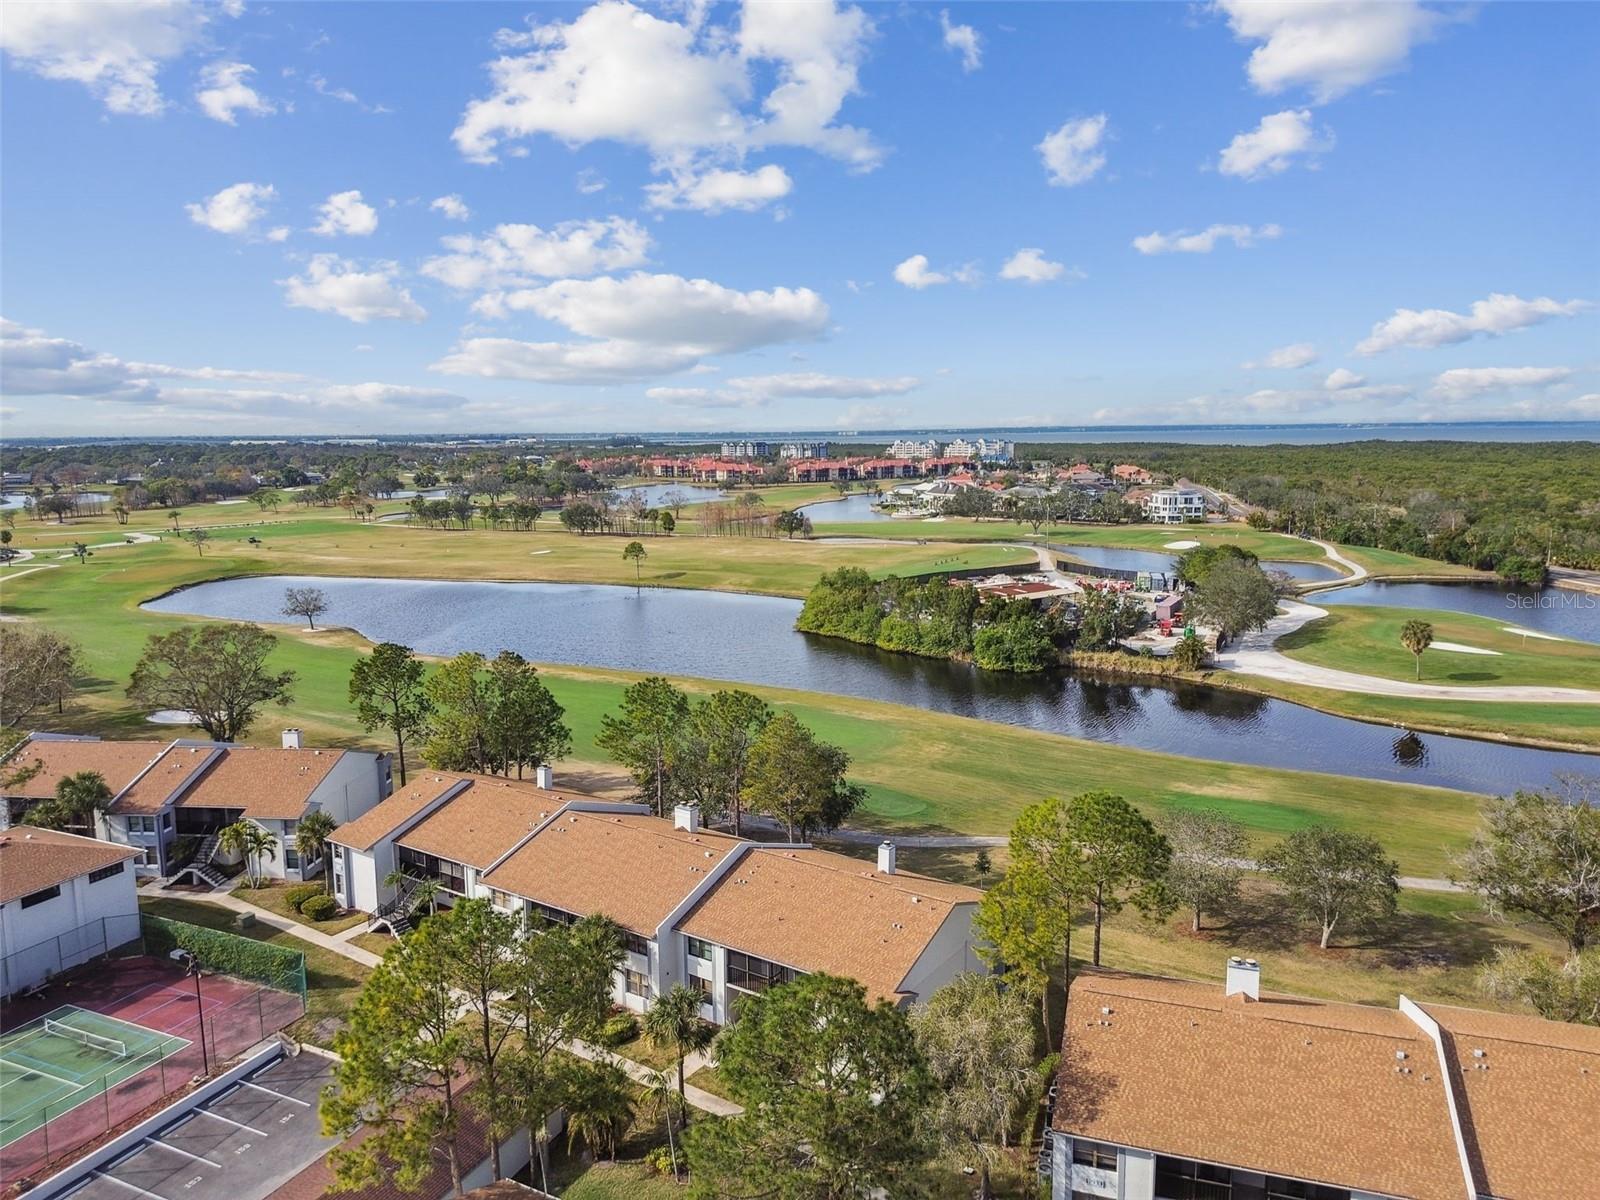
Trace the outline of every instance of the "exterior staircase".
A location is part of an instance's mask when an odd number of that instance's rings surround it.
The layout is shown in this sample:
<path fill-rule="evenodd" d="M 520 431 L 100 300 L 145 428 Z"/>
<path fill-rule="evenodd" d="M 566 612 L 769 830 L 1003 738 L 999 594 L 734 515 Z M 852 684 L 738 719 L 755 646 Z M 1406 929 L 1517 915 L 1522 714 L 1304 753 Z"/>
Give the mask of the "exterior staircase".
<path fill-rule="evenodd" d="M 410 917 L 415 908 L 417 893 L 422 882 L 420 878 L 408 878 L 393 898 L 385 902 L 368 918 L 367 927 L 369 931 L 385 926 L 397 939 L 413 930 Z"/>
<path fill-rule="evenodd" d="M 214 833 L 204 838 L 190 862 L 164 881 L 165 886 L 181 881 L 185 875 L 191 876 L 196 883 L 206 885 L 214 889 L 222 887 L 229 882 L 228 877 L 212 864 L 219 847 L 219 837 Z"/>

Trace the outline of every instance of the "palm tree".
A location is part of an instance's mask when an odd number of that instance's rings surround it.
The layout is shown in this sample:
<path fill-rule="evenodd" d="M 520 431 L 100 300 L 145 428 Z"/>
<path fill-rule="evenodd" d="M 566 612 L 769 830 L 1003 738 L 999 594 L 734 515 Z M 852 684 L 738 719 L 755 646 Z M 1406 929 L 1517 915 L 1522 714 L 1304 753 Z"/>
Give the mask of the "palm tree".
<path fill-rule="evenodd" d="M 36 803 L 22 818 L 22 823 L 33 826 L 61 830 L 87 827 L 93 837 L 96 818 L 113 796 L 102 775 L 93 771 L 81 771 L 62 778 L 56 784 L 53 798 Z"/>
<path fill-rule="evenodd" d="M 706 1049 L 712 1042 L 716 1031 L 699 1016 L 703 998 L 700 992 L 684 984 L 677 984 L 658 998 L 644 1016 L 642 1027 L 647 1038 L 658 1048 L 672 1048 L 676 1050 L 679 1100 L 686 1099 L 684 1058 L 690 1053 Z"/>
<path fill-rule="evenodd" d="M 442 885 L 437 879 L 412 876 L 399 867 L 387 874 L 384 880 L 385 886 L 394 888 L 398 891 L 403 889 L 409 884 L 414 884 L 413 899 L 415 903 L 413 907 L 425 900 L 428 905 L 430 917 L 436 913 L 437 897 L 444 890 Z"/>
<path fill-rule="evenodd" d="M 679 1173 L 677 1159 L 674 1122 L 680 1127 L 686 1124 L 687 1104 L 673 1085 L 671 1077 L 665 1071 L 651 1071 L 644 1081 L 646 1098 L 650 1111 L 660 1113 L 664 1119 L 672 1168 L 675 1179 Z"/>
<path fill-rule="evenodd" d="M 1400 634 L 1400 639 L 1404 647 L 1414 655 L 1416 666 L 1416 678 L 1420 680 L 1422 653 L 1433 643 L 1434 628 L 1430 623 L 1418 620 L 1412 620 L 1405 623 Z"/>
<path fill-rule="evenodd" d="M 261 826 L 252 821 L 240 819 L 219 832 L 219 847 L 226 853 L 240 855 L 244 861 L 248 885 L 254 889 L 261 884 L 258 868 L 261 858 L 276 859 L 277 840 Z"/>
<path fill-rule="evenodd" d="M 172 521 L 175 533 L 179 527 L 179 521 L 182 515 L 182 511 L 173 509 L 167 513 L 167 517 Z"/>
<path fill-rule="evenodd" d="M 633 1120 L 635 1107 L 630 1078 L 620 1067 L 610 1062 L 598 1062 L 582 1072 L 575 1081 L 566 1103 L 569 1153 L 575 1139 L 581 1139 L 592 1155 L 597 1157 L 603 1151 L 614 1162 L 618 1142 Z"/>
<path fill-rule="evenodd" d="M 299 821 L 295 833 L 295 845 L 302 859 L 321 860 L 322 864 L 325 890 L 332 894 L 331 880 L 332 866 L 328 838 L 337 827 L 337 823 L 326 810 L 315 809 Z"/>

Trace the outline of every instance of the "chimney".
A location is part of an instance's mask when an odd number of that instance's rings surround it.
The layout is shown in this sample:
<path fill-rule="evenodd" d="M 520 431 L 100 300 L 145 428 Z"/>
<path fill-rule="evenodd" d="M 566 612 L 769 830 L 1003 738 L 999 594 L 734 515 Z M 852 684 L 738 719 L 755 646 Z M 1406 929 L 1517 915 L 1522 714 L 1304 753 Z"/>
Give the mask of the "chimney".
<path fill-rule="evenodd" d="M 540 764 L 536 769 L 536 785 L 541 789 L 550 791 L 553 787 L 553 770 L 549 764 Z"/>
<path fill-rule="evenodd" d="M 1260 968 L 1257 960 L 1234 956 L 1229 959 L 1226 972 L 1225 998 L 1240 994 L 1250 1000 L 1259 1000 L 1259 988 Z"/>
<path fill-rule="evenodd" d="M 891 841 L 885 840 L 879 844 L 877 851 L 877 868 L 879 872 L 888 875 L 894 874 L 896 870 L 896 845 Z"/>
<path fill-rule="evenodd" d="M 300 750 L 302 746 L 302 731 L 296 727 L 283 730 L 281 743 L 283 749 L 292 750 Z"/>
<path fill-rule="evenodd" d="M 700 811 L 699 806 L 680 804 L 674 807 L 673 814 L 673 823 L 675 829 L 694 833 L 699 831 L 700 825 Z"/>

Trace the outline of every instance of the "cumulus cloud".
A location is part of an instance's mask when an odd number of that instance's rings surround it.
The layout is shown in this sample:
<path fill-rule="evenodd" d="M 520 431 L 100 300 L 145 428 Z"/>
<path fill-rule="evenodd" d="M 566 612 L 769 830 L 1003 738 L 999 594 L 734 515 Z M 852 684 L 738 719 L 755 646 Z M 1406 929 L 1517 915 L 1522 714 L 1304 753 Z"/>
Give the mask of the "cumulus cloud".
<path fill-rule="evenodd" d="M 1275 94 L 1291 87 L 1305 87 L 1320 104 L 1405 67 L 1411 47 L 1433 35 L 1444 18 L 1413 0 L 1215 0 L 1239 41 L 1259 43 L 1250 55 L 1247 70 L 1252 84 L 1262 93 Z"/>
<path fill-rule="evenodd" d="M 429 205 L 430 210 L 440 212 L 446 219 L 458 221 L 465 221 L 471 218 L 471 211 L 459 194 L 451 194 L 435 198 Z"/>
<path fill-rule="evenodd" d="M 1220 241 L 1229 241 L 1239 248 L 1248 248 L 1263 240 L 1272 240 L 1281 236 L 1282 230 L 1279 225 L 1269 224 L 1257 227 L 1240 224 L 1214 224 L 1198 232 L 1183 230 L 1166 233 L 1154 232 L 1134 238 L 1131 245 L 1142 254 L 1187 253 L 1209 254 Z"/>
<path fill-rule="evenodd" d="M 303 273 L 279 281 L 289 306 L 336 314 L 358 323 L 381 319 L 419 321 L 426 316 L 425 310 L 413 300 L 408 290 L 398 282 L 398 266 L 392 263 L 378 263 L 364 271 L 355 263 L 332 254 L 314 255 Z"/>
<path fill-rule="evenodd" d="M 154 116 L 168 106 L 157 81 L 162 67 L 201 43 L 205 27 L 220 11 L 235 16 L 237 9 L 190 4 L 185 0 L 124 0 L 112 5 L 89 0 L 53 0 L 49 3 L 10 4 L 0 25 L 0 43 L 16 67 L 48 79 L 68 81 L 83 85 L 113 114 Z"/>
<path fill-rule="evenodd" d="M 310 231 L 321 236 L 368 236 L 376 230 L 378 223 L 377 212 L 373 207 L 363 202 L 362 193 L 356 189 L 330 195 L 319 208 L 320 220 Z"/>
<path fill-rule="evenodd" d="M 930 270 L 927 255 L 916 254 L 897 264 L 893 271 L 893 277 L 904 286 L 917 290 L 948 283 L 952 278 L 947 274 Z"/>
<path fill-rule="evenodd" d="M 1568 367 L 1488 367 L 1484 368 L 1457 368 L 1444 371 L 1435 378 L 1431 391 L 1435 397 L 1452 401 L 1468 400 L 1484 394 L 1526 389 L 1546 388 L 1569 379 L 1574 372 Z"/>
<path fill-rule="evenodd" d="M 1046 259 L 1041 248 L 1030 247 L 1017 250 L 1003 265 L 999 273 L 1002 279 L 1033 284 L 1057 280 L 1065 276 L 1076 279 L 1085 278 L 1085 273 L 1075 267 L 1070 270 L 1062 263 Z"/>
<path fill-rule="evenodd" d="M 1221 174 L 1252 181 L 1284 172 L 1299 155 L 1313 157 L 1332 148 L 1334 140 L 1331 132 L 1315 130 L 1310 110 L 1284 110 L 1264 117 L 1256 129 L 1236 135 L 1219 156 L 1218 169 Z"/>
<path fill-rule="evenodd" d="M 963 70 L 970 73 L 979 69 L 981 65 L 982 40 L 975 28 L 969 25 L 951 23 L 948 11 L 944 10 L 939 14 L 944 46 L 960 56 Z"/>
<path fill-rule="evenodd" d="M 1070 119 L 1043 139 L 1036 148 L 1042 158 L 1051 186 L 1071 187 L 1087 182 L 1105 166 L 1106 156 L 1102 148 L 1108 120 L 1104 113 L 1088 117 Z"/>
<path fill-rule="evenodd" d="M 255 69 L 246 63 L 225 61 L 209 64 L 200 74 L 200 84 L 195 93 L 196 101 L 204 114 L 215 120 L 232 125 L 236 123 L 236 114 L 241 112 L 254 116 L 270 115 L 276 111 L 276 104 L 256 92 L 248 81 Z"/>
<path fill-rule="evenodd" d="M 1370 335 L 1355 347 L 1356 354 L 1369 356 L 1400 347 L 1429 348 L 1466 341 L 1475 336 L 1499 336 L 1555 318 L 1573 316 L 1592 307 L 1590 302 L 1577 299 L 1561 302 L 1548 297 L 1526 300 L 1514 295 L 1496 293 L 1473 304 L 1466 314 L 1440 309 L 1416 310 L 1400 308 L 1389 318 L 1375 324 Z"/>
<path fill-rule="evenodd" d="M 1364 386 L 1366 382 L 1365 377 L 1346 368 L 1341 367 L 1334 370 L 1327 376 L 1324 382 L 1324 389 L 1330 391 L 1342 391 Z"/>
<path fill-rule="evenodd" d="M 718 169 L 674 172 L 671 181 L 648 185 L 645 189 L 649 207 L 665 209 L 692 209 L 712 214 L 732 209 L 753 211 L 788 195 L 794 186 L 792 180 L 781 166 L 768 164 L 753 171 Z"/>
<path fill-rule="evenodd" d="M 1298 369 L 1314 364 L 1318 359 L 1318 352 L 1312 343 L 1297 343 L 1274 349 L 1257 361 L 1246 362 L 1241 365 L 1246 369 L 1270 368 L 1275 369 Z"/>
<path fill-rule="evenodd" d="M 599 0 L 571 20 L 532 25 L 525 31 L 502 31 L 496 40 L 504 53 L 489 65 L 490 94 L 468 104 L 452 137 L 467 159 L 484 163 L 525 148 L 514 144 L 543 134 L 571 146 L 609 140 L 647 149 L 657 169 L 701 177 L 711 168 L 736 169 L 746 153 L 779 146 L 807 148 L 863 170 L 878 166 L 883 153 L 867 132 L 837 120 L 842 107 L 859 89 L 858 73 L 873 26 L 860 8 L 832 3 L 746 3 L 735 26 L 708 23 L 705 5 L 689 5 L 681 22 L 622 0 Z M 759 184 L 770 191 L 776 179 L 769 171 Z"/>
<path fill-rule="evenodd" d="M 532 224 L 501 224 L 485 235 L 455 235 L 442 239 L 442 244 L 450 253 L 429 259 L 421 266 L 422 273 L 460 291 L 518 286 L 535 280 L 589 275 L 641 266 L 647 262 L 652 239 L 637 222 L 620 217 L 565 222 L 547 230 Z"/>
<path fill-rule="evenodd" d="M 255 224 L 265 216 L 268 206 L 277 198 L 274 186 L 247 182 L 242 182 L 221 190 L 201 202 L 185 205 L 185 211 L 194 223 L 221 233 L 237 236 L 249 236 L 255 232 Z M 273 230 L 266 235 L 272 240 L 283 240 L 272 236 L 279 231 Z"/>
<path fill-rule="evenodd" d="M 555 322 L 588 342 L 527 342 L 504 338 L 469 338 L 431 368 L 446 373 L 555 382 L 600 383 L 690 370 L 704 358 L 820 336 L 827 329 L 828 307 L 811 289 L 778 287 L 767 291 L 737 291 L 704 279 L 638 272 L 624 278 L 562 279 L 541 287 L 494 294 L 478 306 L 489 315 L 528 313 Z"/>

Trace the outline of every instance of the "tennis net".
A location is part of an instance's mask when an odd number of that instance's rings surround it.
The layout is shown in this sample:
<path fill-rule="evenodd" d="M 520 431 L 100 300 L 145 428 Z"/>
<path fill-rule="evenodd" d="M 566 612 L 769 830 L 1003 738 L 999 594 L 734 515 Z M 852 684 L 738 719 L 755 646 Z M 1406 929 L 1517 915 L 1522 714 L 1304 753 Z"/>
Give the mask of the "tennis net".
<path fill-rule="evenodd" d="M 84 1046 L 112 1054 L 120 1058 L 126 1058 L 128 1053 L 126 1043 L 120 1039 L 94 1034 L 64 1023 L 47 1018 L 43 1022 L 44 1031 L 49 1034 L 74 1041 Z"/>

